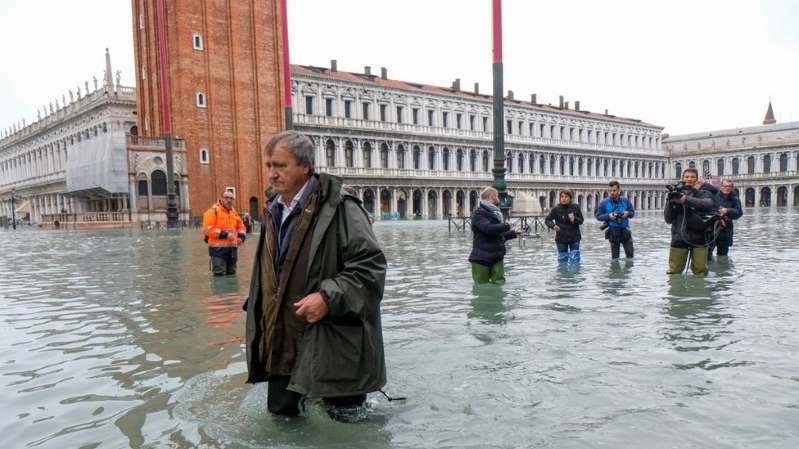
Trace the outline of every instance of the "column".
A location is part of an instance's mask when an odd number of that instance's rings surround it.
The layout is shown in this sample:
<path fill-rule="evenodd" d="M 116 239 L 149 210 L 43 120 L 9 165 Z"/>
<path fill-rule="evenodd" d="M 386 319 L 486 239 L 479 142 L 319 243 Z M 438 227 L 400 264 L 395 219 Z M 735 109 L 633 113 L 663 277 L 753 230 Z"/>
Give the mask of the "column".
<path fill-rule="evenodd" d="M 427 188 L 422 188 L 421 191 L 422 192 L 421 205 L 422 210 L 421 211 L 422 219 L 426 220 L 430 217 L 428 217 L 428 213 L 429 209 L 428 202 L 429 189 Z"/>
<path fill-rule="evenodd" d="M 787 196 L 787 206 L 791 208 L 794 204 L 794 193 L 795 185 L 789 184 L 787 184 L 786 187 L 788 189 Z"/>
<path fill-rule="evenodd" d="M 392 188 L 390 189 L 391 197 L 390 204 L 392 213 L 396 212 L 400 212 L 398 210 L 398 202 L 397 198 L 398 190 L 397 188 Z"/>
<path fill-rule="evenodd" d="M 358 140 L 353 142 L 353 150 L 355 154 L 353 156 L 353 163 L 355 167 L 362 168 L 364 167 L 363 154 L 362 141 Z"/>
<path fill-rule="evenodd" d="M 316 167 L 326 167 L 327 163 L 323 139 L 319 138 L 315 146 L 316 160 Z"/>
<path fill-rule="evenodd" d="M 436 211 L 436 218 L 441 219 L 445 218 L 443 211 L 443 188 L 438 188 L 437 191 L 437 196 L 436 200 L 437 204 Z"/>
<path fill-rule="evenodd" d="M 760 186 L 754 185 L 752 187 L 754 191 L 755 195 L 754 196 L 754 207 L 760 207 L 761 194 L 760 190 Z"/>
<path fill-rule="evenodd" d="M 471 215 L 471 206 L 470 202 L 471 194 L 471 190 L 469 189 L 465 189 L 464 192 L 464 202 L 463 211 L 462 213 L 464 217 L 470 217 Z"/>
<path fill-rule="evenodd" d="M 375 220 L 382 220 L 381 197 L 381 188 L 379 187 L 375 187 Z"/>

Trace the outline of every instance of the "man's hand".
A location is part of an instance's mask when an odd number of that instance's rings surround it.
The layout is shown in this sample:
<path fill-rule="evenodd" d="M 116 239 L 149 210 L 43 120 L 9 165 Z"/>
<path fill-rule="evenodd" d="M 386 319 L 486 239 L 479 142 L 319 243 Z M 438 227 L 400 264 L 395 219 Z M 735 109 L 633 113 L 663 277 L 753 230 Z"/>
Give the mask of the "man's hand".
<path fill-rule="evenodd" d="M 316 323 L 328 314 L 328 308 L 323 298 L 320 293 L 316 292 L 304 297 L 294 304 L 296 309 L 295 312 L 297 316 L 305 318 L 308 323 Z"/>
<path fill-rule="evenodd" d="M 228 240 L 232 242 L 237 240 L 238 238 L 237 234 L 232 232 L 228 232 L 227 237 Z"/>
<path fill-rule="evenodd" d="M 519 236 L 523 235 L 525 231 L 520 227 L 521 228 L 516 228 L 513 232 L 518 236 Z"/>
<path fill-rule="evenodd" d="M 569 212 L 568 215 L 569 220 L 572 222 L 574 222 L 576 217 L 575 218 L 575 214 L 573 212 Z"/>
<path fill-rule="evenodd" d="M 627 219 L 629 217 L 629 213 L 630 212 L 627 211 L 623 212 L 622 217 L 623 219 Z"/>
<path fill-rule="evenodd" d="M 719 210 L 720 215 L 726 215 L 728 211 L 728 209 L 724 207 L 720 207 Z"/>
<path fill-rule="evenodd" d="M 561 229 L 559 225 L 554 225 L 553 228 L 556 232 L 560 232 Z"/>
<path fill-rule="evenodd" d="M 618 214 L 614 212 L 611 212 L 608 216 L 611 220 L 615 220 L 618 216 Z"/>
<path fill-rule="evenodd" d="M 679 203 L 684 204 L 687 202 L 688 196 L 686 193 L 683 193 L 678 201 Z"/>

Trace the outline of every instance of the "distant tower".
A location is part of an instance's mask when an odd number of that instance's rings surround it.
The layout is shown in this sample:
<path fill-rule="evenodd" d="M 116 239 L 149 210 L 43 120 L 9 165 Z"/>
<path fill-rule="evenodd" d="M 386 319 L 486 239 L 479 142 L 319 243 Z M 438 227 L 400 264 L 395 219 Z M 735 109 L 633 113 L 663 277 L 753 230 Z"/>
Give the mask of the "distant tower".
<path fill-rule="evenodd" d="M 763 121 L 763 125 L 766 125 L 775 124 L 776 122 L 773 111 L 771 102 L 770 100 L 768 106 L 767 111 L 765 117 Z"/>
<path fill-rule="evenodd" d="M 236 208 L 247 210 L 257 216 L 264 203 L 265 173 L 262 151 L 266 140 L 273 134 L 282 130 L 285 122 L 281 100 L 283 94 L 280 0 L 240 0 L 224 2 L 198 2 L 194 0 L 163 0 L 165 9 L 166 49 L 170 89 L 169 96 L 173 136 L 185 140 L 190 202 L 193 216 L 197 216 L 214 203 L 225 188 L 234 186 L 237 199 Z M 152 0 L 131 0 L 132 4 L 137 96 L 137 124 L 141 136 L 159 137 L 164 133 L 159 74 L 157 9 Z"/>

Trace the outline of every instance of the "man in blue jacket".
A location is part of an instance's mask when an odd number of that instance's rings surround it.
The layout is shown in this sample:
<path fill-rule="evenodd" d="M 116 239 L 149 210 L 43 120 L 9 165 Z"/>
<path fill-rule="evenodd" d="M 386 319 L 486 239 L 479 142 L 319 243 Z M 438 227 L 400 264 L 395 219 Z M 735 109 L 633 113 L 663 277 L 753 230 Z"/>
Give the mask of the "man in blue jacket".
<path fill-rule="evenodd" d="M 633 242 L 629 226 L 629 219 L 633 218 L 635 214 L 632 203 L 625 197 L 621 195 L 621 189 L 618 181 L 614 180 L 609 183 L 608 193 L 609 197 L 602 200 L 597 207 L 595 211 L 595 219 L 607 223 L 606 238 L 610 242 L 612 258 L 617 259 L 620 255 L 620 246 L 623 246 L 626 258 L 633 258 L 634 252 Z"/>
<path fill-rule="evenodd" d="M 505 241 L 516 237 L 523 232 L 519 229 L 511 230 L 510 225 L 506 223 L 498 206 L 499 202 L 498 190 L 488 186 L 481 193 L 480 203 L 473 213 L 471 219 L 471 225 L 473 236 L 473 248 L 469 257 L 472 267 L 473 280 L 478 284 L 491 283 L 499 284 L 505 282 L 504 271 Z"/>
<path fill-rule="evenodd" d="M 711 255 L 716 247 L 718 256 L 727 256 L 729 251 L 729 247 L 733 245 L 733 221 L 739 219 L 743 214 L 743 210 L 739 199 L 733 190 L 734 186 L 732 182 L 728 180 L 724 180 L 721 185 L 719 192 L 716 196 L 716 200 L 719 205 L 719 214 L 721 218 L 719 222 L 719 230 L 714 242 L 709 249 L 709 256 Z"/>

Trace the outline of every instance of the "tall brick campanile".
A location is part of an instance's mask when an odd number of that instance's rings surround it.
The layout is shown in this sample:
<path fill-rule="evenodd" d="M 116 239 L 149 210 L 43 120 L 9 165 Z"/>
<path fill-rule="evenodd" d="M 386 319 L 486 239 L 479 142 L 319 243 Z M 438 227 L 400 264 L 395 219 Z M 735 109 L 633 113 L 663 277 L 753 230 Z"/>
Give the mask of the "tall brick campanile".
<path fill-rule="evenodd" d="M 166 45 L 173 135 L 185 141 L 189 182 L 189 199 L 193 215 L 198 216 L 213 204 L 226 187 L 236 187 L 237 209 L 258 214 L 264 202 L 265 172 L 262 155 L 263 145 L 270 135 L 281 130 L 284 124 L 282 104 L 280 4 L 278 0 L 165 0 Z M 159 137 L 163 134 L 156 0 L 132 0 L 137 96 L 137 127 L 141 136 Z"/>

